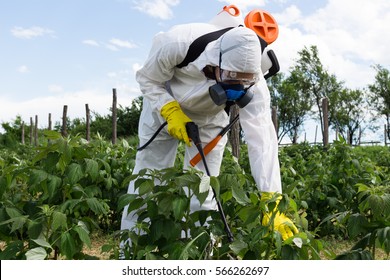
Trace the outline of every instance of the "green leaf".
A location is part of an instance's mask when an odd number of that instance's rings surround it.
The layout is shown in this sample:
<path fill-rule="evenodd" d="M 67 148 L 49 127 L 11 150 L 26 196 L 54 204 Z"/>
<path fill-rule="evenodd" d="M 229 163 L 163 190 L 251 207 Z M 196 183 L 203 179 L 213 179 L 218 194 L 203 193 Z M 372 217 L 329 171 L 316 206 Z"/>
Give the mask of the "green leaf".
<path fill-rule="evenodd" d="M 230 249 L 237 255 L 240 255 L 240 251 L 241 252 L 248 249 L 248 244 L 245 242 L 241 240 L 235 240 L 234 242 L 229 245 Z M 242 254 L 243 255 L 246 253 Z"/>
<path fill-rule="evenodd" d="M 258 206 L 253 205 L 249 205 L 244 207 L 238 212 L 238 215 L 240 218 L 244 223 L 243 225 L 247 225 L 253 222 L 258 221 L 258 217 L 260 216 L 261 212 Z"/>
<path fill-rule="evenodd" d="M 8 208 L 5 208 L 6 212 L 10 218 L 16 218 L 22 216 L 22 214 L 18 209 L 10 207 L 6 207 Z"/>
<path fill-rule="evenodd" d="M 187 260 L 189 256 L 190 252 L 190 250 L 195 241 L 203 235 L 207 233 L 205 232 L 201 232 L 201 233 L 190 241 L 184 248 L 181 254 L 178 259 L 179 260 Z"/>
<path fill-rule="evenodd" d="M 186 210 L 188 205 L 188 201 L 187 198 L 183 197 L 176 197 L 173 201 L 173 213 L 176 220 L 181 220 L 184 215 L 185 211 Z"/>
<path fill-rule="evenodd" d="M 123 210 L 124 207 L 128 205 L 138 197 L 138 195 L 134 194 L 124 194 L 119 197 L 118 202 L 117 210 Z"/>
<path fill-rule="evenodd" d="M 87 198 L 86 201 L 91 210 L 97 215 L 103 214 L 107 214 L 107 211 L 104 206 L 106 205 L 105 203 L 101 202 L 96 198 Z"/>
<path fill-rule="evenodd" d="M 73 163 L 69 165 L 67 169 L 67 177 L 71 185 L 76 184 L 79 180 L 83 178 L 84 176 L 81 165 L 80 165 L 76 163 Z"/>
<path fill-rule="evenodd" d="M 15 232 L 16 230 L 21 229 L 28 220 L 28 215 L 22 215 L 17 209 L 13 208 L 6 208 L 6 210 L 7 214 L 12 218 L 2 222 L 0 222 L 0 225 L 11 223 L 12 223 L 11 232 Z"/>
<path fill-rule="evenodd" d="M 236 184 L 232 184 L 232 193 L 234 198 L 236 199 L 237 203 L 241 204 L 242 205 L 246 205 L 250 203 L 250 199 L 246 196 L 245 192 L 238 186 Z"/>
<path fill-rule="evenodd" d="M 356 213 L 354 214 L 353 214 L 349 217 L 348 222 L 347 229 L 348 227 L 348 233 L 350 234 L 351 238 L 355 238 L 356 237 L 360 234 L 364 232 L 367 224 L 368 223 L 365 217 L 360 214 Z"/>
<path fill-rule="evenodd" d="M 38 185 L 42 182 L 48 178 L 48 174 L 46 171 L 42 170 L 33 170 L 35 169 L 31 170 L 29 178 L 29 184 L 32 185 Z"/>
<path fill-rule="evenodd" d="M 160 214 L 161 214 L 168 218 L 170 214 L 173 209 L 173 196 L 166 194 L 158 204 L 159 215 Z"/>
<path fill-rule="evenodd" d="M 388 254 L 390 253 L 390 227 L 388 226 L 389 227 L 382 228 L 378 230 L 377 235 L 378 242 L 379 242 L 383 250 Z"/>
<path fill-rule="evenodd" d="M 38 248 L 34 248 L 26 252 L 26 256 L 27 260 L 42 260 L 46 259 L 47 255 L 47 253 L 45 249 L 41 247 L 36 247 Z"/>
<path fill-rule="evenodd" d="M 61 133 L 53 130 L 44 130 L 44 133 L 43 133 L 45 137 L 51 140 L 56 140 L 62 138 L 62 137 Z"/>
<path fill-rule="evenodd" d="M 144 179 L 142 183 L 138 185 L 139 191 L 139 195 L 141 196 L 146 194 L 152 192 L 152 191 L 154 187 L 154 181 L 150 179 Z M 138 180 L 137 181 L 138 183 Z"/>
<path fill-rule="evenodd" d="M 156 219 L 151 222 L 150 229 L 150 236 L 151 240 L 150 240 L 153 245 L 155 241 L 157 241 L 162 236 L 163 228 L 163 221 L 160 219 Z"/>
<path fill-rule="evenodd" d="M 210 179 L 210 184 L 214 191 L 217 199 L 219 199 L 220 191 L 220 185 L 219 181 L 217 177 L 211 176 Z"/>
<path fill-rule="evenodd" d="M 63 213 L 58 211 L 54 211 L 52 217 L 53 218 L 52 225 L 52 230 L 54 231 L 61 227 L 62 228 L 66 228 L 67 224 L 67 215 Z"/>
<path fill-rule="evenodd" d="M 62 212 L 64 212 L 68 210 L 71 211 L 73 211 L 73 208 L 78 205 L 78 204 L 82 202 L 81 201 L 80 199 L 69 199 L 67 200 L 61 205 L 60 210 Z"/>
<path fill-rule="evenodd" d="M 200 179 L 200 177 L 196 174 L 186 174 L 179 176 L 175 178 L 175 182 L 177 186 L 182 187 L 184 187 L 195 184 L 199 185 Z"/>
<path fill-rule="evenodd" d="M 49 175 L 49 179 L 47 185 L 47 189 L 49 193 L 49 198 L 53 198 L 54 194 L 60 189 L 62 183 L 62 179 L 61 178 L 57 176 Z"/>
<path fill-rule="evenodd" d="M 89 247 L 87 248 L 91 248 L 91 241 L 89 236 L 89 232 L 83 227 L 79 226 L 77 226 L 73 228 L 77 233 L 81 241 Z"/>
<path fill-rule="evenodd" d="M 35 239 L 39 237 L 41 235 L 43 228 L 44 225 L 39 221 L 40 222 L 33 220 L 29 220 L 28 223 L 28 230 L 27 228 L 28 235 L 30 239 Z"/>
<path fill-rule="evenodd" d="M 61 139 L 59 143 L 59 145 L 58 149 L 61 154 L 58 164 L 60 169 L 62 172 L 63 173 L 66 169 L 69 163 L 71 162 L 72 158 L 72 148 L 66 141 Z"/>
<path fill-rule="evenodd" d="M 85 158 L 86 166 L 85 173 L 89 175 L 93 179 L 91 180 L 96 180 L 98 178 L 99 172 L 98 162 L 92 159 Z"/>
<path fill-rule="evenodd" d="M 67 257 L 67 259 L 72 259 L 74 255 L 76 252 L 76 247 L 75 242 L 73 238 L 69 232 L 64 232 L 61 236 L 61 245 L 60 249 L 61 253 Z"/>
<path fill-rule="evenodd" d="M 49 248 L 52 249 L 52 247 L 46 240 L 42 239 L 32 239 L 32 241 L 33 241 L 40 246 L 45 248 Z"/>

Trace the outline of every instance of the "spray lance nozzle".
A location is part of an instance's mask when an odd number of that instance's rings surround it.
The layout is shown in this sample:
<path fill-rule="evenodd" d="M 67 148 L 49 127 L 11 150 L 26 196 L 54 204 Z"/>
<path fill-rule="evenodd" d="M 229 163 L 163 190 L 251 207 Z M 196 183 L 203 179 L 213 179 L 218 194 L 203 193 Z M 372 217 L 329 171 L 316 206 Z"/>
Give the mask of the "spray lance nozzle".
<path fill-rule="evenodd" d="M 206 172 L 207 176 L 211 176 L 208 168 L 203 150 L 200 139 L 198 126 L 193 122 L 187 122 L 186 125 L 187 134 L 188 136 L 193 142 L 197 148 L 203 162 Z M 222 221 L 223 221 L 229 242 L 233 242 L 234 240 L 233 235 L 227 223 L 226 217 L 223 210 L 222 206 L 219 200 L 218 200 L 214 189 L 212 188 L 213 193 L 217 204 L 218 210 L 221 216 Z"/>
<path fill-rule="evenodd" d="M 186 128 L 188 136 L 193 142 L 197 147 L 201 143 L 200 139 L 198 126 L 193 122 L 187 122 L 186 124 Z"/>

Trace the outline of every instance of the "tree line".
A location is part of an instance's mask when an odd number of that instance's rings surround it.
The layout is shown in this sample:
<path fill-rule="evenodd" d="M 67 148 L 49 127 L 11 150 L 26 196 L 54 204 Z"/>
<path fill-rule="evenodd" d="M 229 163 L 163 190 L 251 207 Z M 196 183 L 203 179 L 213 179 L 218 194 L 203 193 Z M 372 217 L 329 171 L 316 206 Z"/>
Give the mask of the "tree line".
<path fill-rule="evenodd" d="M 271 95 L 272 107 L 277 108 L 276 129 L 280 143 L 286 136 L 293 144 L 298 142 L 298 138 L 303 131 L 305 122 L 309 119 L 313 119 L 320 123 L 322 138 L 326 132 L 323 124 L 327 123 L 350 144 L 358 144 L 361 134 L 366 130 L 377 131 L 380 127 L 374 125 L 380 118 L 385 120 L 385 141 L 390 138 L 390 77 L 389 70 L 378 64 L 371 66 L 377 71 L 374 81 L 365 88 L 359 89 L 349 89 L 333 74 L 326 69 L 319 58 L 317 46 L 305 47 L 298 53 L 298 58 L 287 74 L 279 73 L 267 80 Z M 138 132 L 138 122 L 142 106 L 142 96 L 132 100 L 132 106 L 115 108 L 116 134 L 119 138 L 124 138 L 136 136 Z M 7 122 L 1 124 L 5 133 L 0 134 L 0 146 L 12 146 L 19 142 L 23 126 L 27 129 L 32 128 L 33 122 L 26 126 L 20 116 L 16 116 L 15 120 L 11 123 Z M 108 139 L 113 136 L 113 108 L 110 107 L 111 114 L 103 115 L 92 111 L 92 119 L 90 123 L 90 133 Z M 67 132 L 74 135 L 79 134 L 86 137 L 86 125 L 87 119 L 82 118 L 66 119 Z M 56 122 L 53 129 L 60 132 L 63 128 L 60 122 Z M 329 103 L 328 112 L 323 111 L 323 103 L 325 99 Z M 237 134 L 242 136 L 242 132 Z"/>
<path fill-rule="evenodd" d="M 298 59 L 291 69 L 289 74 L 278 73 L 268 81 L 271 94 L 272 105 L 277 107 L 278 121 L 278 137 L 280 141 L 286 136 L 290 139 L 292 143 L 296 143 L 305 122 L 309 118 L 313 118 L 320 123 L 322 135 L 324 135 L 324 119 L 322 101 L 325 97 L 329 102 L 329 110 L 327 114 L 329 125 L 350 144 L 358 144 L 361 135 L 367 128 L 375 132 L 381 127 L 375 126 L 376 121 L 385 118 L 385 141 L 390 138 L 390 86 L 390 77 L 389 70 L 378 64 L 372 66 L 376 71 L 375 80 L 364 89 L 349 89 L 333 74 L 329 73 L 320 60 L 318 50 L 316 46 L 305 47 L 305 48 L 298 52 Z"/>

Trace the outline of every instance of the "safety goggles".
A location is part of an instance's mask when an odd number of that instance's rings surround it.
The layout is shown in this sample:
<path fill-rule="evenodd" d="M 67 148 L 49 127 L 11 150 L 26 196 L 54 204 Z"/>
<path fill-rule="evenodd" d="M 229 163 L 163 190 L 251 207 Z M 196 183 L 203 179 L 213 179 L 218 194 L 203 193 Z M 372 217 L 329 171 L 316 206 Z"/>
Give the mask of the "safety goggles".
<path fill-rule="evenodd" d="M 249 87 L 256 83 L 258 81 L 258 77 L 257 74 L 251 73 L 245 73 L 232 71 L 226 70 L 221 69 L 220 78 L 221 78 L 221 82 L 227 84 L 240 84 L 244 85 L 245 88 Z"/>

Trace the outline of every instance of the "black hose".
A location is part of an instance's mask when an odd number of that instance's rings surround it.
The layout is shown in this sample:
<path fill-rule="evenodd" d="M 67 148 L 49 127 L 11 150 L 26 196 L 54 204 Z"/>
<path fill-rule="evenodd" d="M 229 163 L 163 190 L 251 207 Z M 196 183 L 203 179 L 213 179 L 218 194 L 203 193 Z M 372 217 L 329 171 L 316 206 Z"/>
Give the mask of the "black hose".
<path fill-rule="evenodd" d="M 205 169 L 207 176 L 211 176 L 207 165 L 200 138 L 199 134 L 198 127 L 194 122 L 188 122 L 186 125 L 187 133 L 189 137 L 190 138 L 197 148 L 202 159 Z M 227 233 L 227 237 L 229 242 L 233 242 L 234 240 L 233 235 L 227 223 L 226 217 L 223 210 L 222 206 L 220 202 L 217 198 L 214 188 L 212 188 L 213 194 L 217 204 L 218 210 L 221 216 L 221 218 L 224 224 L 226 233 Z"/>
<path fill-rule="evenodd" d="M 137 148 L 137 151 L 140 151 L 146 148 L 155 138 L 159 133 L 167 124 L 167 122 L 164 122 L 157 130 L 147 142 L 142 146 Z"/>

